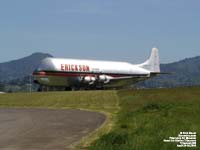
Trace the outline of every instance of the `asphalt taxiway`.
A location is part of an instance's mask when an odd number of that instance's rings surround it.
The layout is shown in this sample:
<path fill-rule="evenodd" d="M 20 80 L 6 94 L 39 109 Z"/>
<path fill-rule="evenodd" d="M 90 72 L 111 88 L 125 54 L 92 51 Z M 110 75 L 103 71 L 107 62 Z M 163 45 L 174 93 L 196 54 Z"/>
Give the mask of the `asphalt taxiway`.
<path fill-rule="evenodd" d="M 24 109 L 18 108 L 20 109 L 14 108 L 0 108 L 0 149 L 3 150 L 66 150 L 70 149 L 70 145 L 78 141 L 89 133 L 93 131 L 100 126 L 105 120 L 105 116 L 99 113 L 86 111 L 76 110 L 64 110 L 42 109 L 30 109 L 22 108 Z"/>

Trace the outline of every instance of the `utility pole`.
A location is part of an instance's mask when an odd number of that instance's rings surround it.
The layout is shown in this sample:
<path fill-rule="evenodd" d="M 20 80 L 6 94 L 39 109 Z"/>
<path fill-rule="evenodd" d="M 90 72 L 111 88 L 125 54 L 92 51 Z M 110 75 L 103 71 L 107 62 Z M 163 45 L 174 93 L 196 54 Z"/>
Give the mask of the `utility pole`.
<path fill-rule="evenodd" d="M 32 91 L 32 76 L 31 73 L 29 77 L 30 85 L 30 89 L 29 89 L 31 93 Z"/>

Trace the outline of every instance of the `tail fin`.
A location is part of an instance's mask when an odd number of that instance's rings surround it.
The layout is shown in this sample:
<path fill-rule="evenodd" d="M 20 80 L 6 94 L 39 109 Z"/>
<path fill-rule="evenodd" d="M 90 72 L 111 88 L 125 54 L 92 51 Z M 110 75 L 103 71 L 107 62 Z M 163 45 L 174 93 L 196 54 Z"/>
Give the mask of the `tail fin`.
<path fill-rule="evenodd" d="M 156 48 L 152 48 L 151 54 L 149 59 L 143 63 L 138 65 L 140 66 L 138 67 L 141 67 L 150 71 L 153 73 L 160 73 L 160 67 L 159 54 L 159 50 Z"/>

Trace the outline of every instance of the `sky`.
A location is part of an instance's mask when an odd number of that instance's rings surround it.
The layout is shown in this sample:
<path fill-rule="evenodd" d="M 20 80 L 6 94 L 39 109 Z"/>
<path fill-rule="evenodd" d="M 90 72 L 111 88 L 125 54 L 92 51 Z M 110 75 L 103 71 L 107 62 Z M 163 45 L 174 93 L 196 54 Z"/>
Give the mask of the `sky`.
<path fill-rule="evenodd" d="M 51 54 L 56 57 L 107 60 L 127 61 L 134 63 L 140 63 L 147 59 L 150 53 L 151 47 L 157 47 L 160 51 L 160 57 L 161 63 L 167 63 L 180 60 L 186 58 L 200 55 L 200 0 L 0 0 L 0 62 L 3 62 L 21 58 L 29 55 L 35 52 L 42 52 Z"/>

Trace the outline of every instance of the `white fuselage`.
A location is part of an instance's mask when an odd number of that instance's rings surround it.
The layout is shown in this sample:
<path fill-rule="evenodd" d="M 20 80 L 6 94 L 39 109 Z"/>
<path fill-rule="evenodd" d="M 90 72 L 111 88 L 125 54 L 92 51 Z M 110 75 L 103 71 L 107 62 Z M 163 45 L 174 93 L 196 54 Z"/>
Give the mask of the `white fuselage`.
<path fill-rule="evenodd" d="M 133 65 L 129 63 L 123 62 L 105 61 L 84 60 L 70 59 L 63 59 L 51 58 L 50 60 L 54 66 L 54 67 L 56 71 L 73 72 L 79 73 L 80 72 L 100 73 L 104 74 L 108 73 L 113 74 L 125 74 L 123 75 L 130 74 L 134 74 L 138 75 L 141 74 L 146 75 L 150 73 L 148 70 L 138 67 L 138 65 Z"/>
<path fill-rule="evenodd" d="M 35 82 L 41 85 L 51 86 L 74 87 L 90 86 L 94 87 L 99 86 L 110 86 L 115 87 L 133 84 L 134 83 L 145 79 L 150 77 L 156 63 L 153 60 L 157 53 L 157 50 L 152 50 L 151 58 L 143 64 L 135 65 L 126 62 L 104 61 L 89 60 L 73 59 L 49 58 L 44 59 L 38 69 L 33 73 Z M 159 69 L 157 65 L 156 68 Z M 151 70 L 147 69 L 150 68 Z"/>

